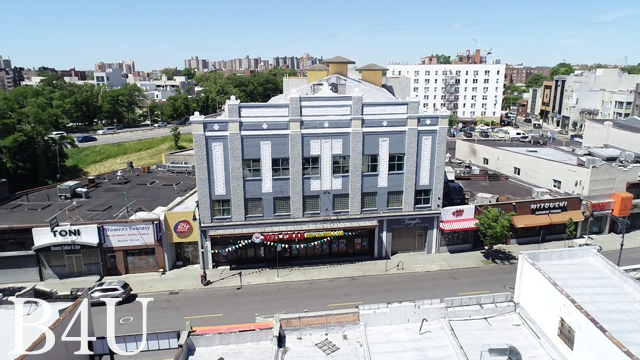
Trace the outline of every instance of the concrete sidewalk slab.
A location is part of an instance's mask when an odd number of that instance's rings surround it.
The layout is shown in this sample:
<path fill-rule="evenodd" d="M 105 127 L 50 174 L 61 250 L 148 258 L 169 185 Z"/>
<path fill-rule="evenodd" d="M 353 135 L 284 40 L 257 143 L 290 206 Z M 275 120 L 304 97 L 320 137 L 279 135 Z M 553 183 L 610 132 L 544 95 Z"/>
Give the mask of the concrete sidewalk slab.
<path fill-rule="evenodd" d="M 532 251 L 540 249 L 555 249 L 567 247 L 576 247 L 587 240 L 582 239 L 548 242 L 540 244 L 518 245 L 501 245 L 496 247 L 493 261 L 489 261 L 483 250 L 460 253 L 427 254 L 419 253 L 397 254 L 387 260 L 375 260 L 362 262 L 283 268 L 266 268 L 246 270 L 231 270 L 225 267 L 207 271 L 209 283 L 208 287 L 240 287 L 242 277 L 242 285 L 256 285 L 302 281 L 325 280 L 339 278 L 388 275 L 403 273 L 414 273 L 493 266 L 501 264 L 515 264 L 521 252 Z M 155 273 L 132 274 L 105 278 L 102 280 L 123 280 L 129 282 L 137 294 L 177 291 L 202 288 L 200 281 L 201 270 L 197 267 L 193 266 L 169 271 L 163 275 Z M 37 283 L 38 287 L 56 290 L 60 293 L 67 293 L 73 288 L 90 287 L 101 279 L 97 276 L 46 281 Z M 590 236 L 590 242 L 601 246 L 603 251 L 619 250 L 621 235 L 616 234 Z M 640 230 L 625 234 L 625 248 L 640 248 Z M 21 287 L 32 286 L 33 282 L 19 284 L 3 285 L 7 287 Z"/>

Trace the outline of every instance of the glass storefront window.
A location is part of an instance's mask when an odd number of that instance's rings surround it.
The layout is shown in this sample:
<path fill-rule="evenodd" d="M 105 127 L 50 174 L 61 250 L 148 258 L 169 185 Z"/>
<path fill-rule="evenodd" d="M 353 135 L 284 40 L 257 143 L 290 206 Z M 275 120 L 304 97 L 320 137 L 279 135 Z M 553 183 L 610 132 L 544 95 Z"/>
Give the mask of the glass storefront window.
<path fill-rule="evenodd" d="M 100 254 L 98 248 L 93 248 L 95 249 L 82 249 L 81 251 L 84 264 L 99 264 L 101 263 L 100 258 Z"/>
<path fill-rule="evenodd" d="M 62 266 L 66 266 L 66 262 L 65 253 L 64 251 L 55 251 L 51 252 L 48 252 L 42 253 L 42 256 L 45 261 L 46 264 L 50 267 Z"/>
<path fill-rule="evenodd" d="M 127 266 L 131 269 L 140 268 L 152 268 L 157 267 L 157 264 L 155 251 L 154 247 L 149 249 L 145 249 L 127 250 L 126 253 Z"/>
<path fill-rule="evenodd" d="M 474 231 L 455 231 L 451 232 L 443 232 L 442 237 L 443 245 L 446 246 L 467 245 L 472 244 Z"/>

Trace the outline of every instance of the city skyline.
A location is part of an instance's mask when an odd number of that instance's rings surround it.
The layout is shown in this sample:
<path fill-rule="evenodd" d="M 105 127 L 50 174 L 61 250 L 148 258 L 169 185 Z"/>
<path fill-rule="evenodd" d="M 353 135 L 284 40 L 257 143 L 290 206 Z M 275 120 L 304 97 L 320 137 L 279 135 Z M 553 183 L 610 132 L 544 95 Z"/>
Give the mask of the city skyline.
<path fill-rule="evenodd" d="M 107 26 L 86 32 L 95 26 L 96 19 L 81 1 L 73 0 L 65 8 L 53 3 L 30 2 L 40 10 L 31 15 L 28 24 L 16 17 L 7 17 L 5 27 L 20 29 L 22 36 L 5 38 L 0 53 L 11 58 L 15 66 L 90 69 L 99 61 L 110 62 L 122 59 L 134 59 L 138 69 L 147 71 L 169 67 L 183 68 L 184 59 L 194 56 L 214 61 L 240 58 L 246 55 L 270 60 L 277 56 L 299 56 L 307 52 L 316 57 L 342 55 L 361 65 L 372 62 L 385 65 L 392 61 L 412 64 L 433 53 L 450 55 L 479 47 L 492 52 L 488 60 L 501 59 L 502 63 L 523 63 L 527 65 L 552 66 L 559 62 L 618 64 L 635 64 L 640 62 L 640 49 L 618 46 L 612 39 L 634 34 L 634 22 L 640 19 L 640 6 L 629 0 L 618 0 L 615 7 L 592 0 L 582 2 L 579 9 L 572 4 L 542 0 L 528 8 L 506 8 L 500 3 L 489 4 L 463 0 L 456 8 L 465 10 L 457 13 L 446 3 L 418 3 L 389 10 L 397 14 L 390 20 L 386 2 L 376 1 L 368 7 L 331 0 L 323 3 L 331 16 L 325 18 L 314 3 L 298 3 L 294 12 L 276 11 L 269 3 L 253 2 L 232 16 L 215 16 L 221 12 L 228 12 L 211 3 L 195 0 L 186 1 L 180 8 L 194 10 L 185 17 L 186 27 L 174 20 L 174 26 L 152 26 L 149 21 L 131 21 L 131 14 L 148 12 L 150 8 L 167 8 L 174 5 L 165 0 L 129 4 L 125 15 L 108 17 Z M 6 13 L 20 13 L 26 2 L 7 4 Z M 550 16 L 549 9 L 556 15 L 566 14 L 558 26 L 551 21 L 537 21 Z M 308 14 L 317 14 L 318 22 L 310 22 Z M 212 17 L 215 18 L 215 29 L 210 27 Z M 69 17 L 74 21 L 58 21 Z M 102 41 L 110 38 L 122 41 Z"/>

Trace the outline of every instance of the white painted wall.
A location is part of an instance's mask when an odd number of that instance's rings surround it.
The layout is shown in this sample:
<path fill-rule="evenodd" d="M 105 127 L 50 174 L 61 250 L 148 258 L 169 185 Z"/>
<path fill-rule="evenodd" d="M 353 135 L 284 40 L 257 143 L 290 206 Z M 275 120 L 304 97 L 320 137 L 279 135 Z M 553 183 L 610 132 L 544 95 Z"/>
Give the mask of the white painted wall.
<path fill-rule="evenodd" d="M 521 256 L 518 262 L 518 269 L 514 299 L 517 305 L 525 310 L 528 315 L 535 320 L 537 327 L 543 334 L 542 338 L 552 344 L 566 359 L 585 360 L 597 360 L 606 359 L 610 360 L 627 358 L 620 350 L 580 312 L 576 309 L 574 305 L 553 286 L 543 275 Z M 557 335 L 561 313 L 563 319 L 572 327 L 576 334 L 573 351 L 571 351 Z"/>
<path fill-rule="evenodd" d="M 584 133 L 583 145 L 601 147 L 605 145 L 610 145 L 640 154 L 640 135 L 632 132 L 614 128 L 610 125 L 607 125 L 602 122 L 592 121 L 586 121 Z"/>

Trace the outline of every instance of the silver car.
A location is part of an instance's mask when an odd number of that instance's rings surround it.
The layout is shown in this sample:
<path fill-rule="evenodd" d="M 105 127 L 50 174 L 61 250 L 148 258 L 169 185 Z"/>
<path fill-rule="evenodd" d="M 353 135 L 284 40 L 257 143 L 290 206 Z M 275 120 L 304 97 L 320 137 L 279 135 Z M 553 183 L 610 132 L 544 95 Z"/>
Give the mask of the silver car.
<path fill-rule="evenodd" d="M 125 301 L 132 293 L 132 288 L 127 282 L 123 281 L 108 281 L 104 282 L 100 282 L 96 284 L 87 290 L 89 297 L 91 303 L 101 303 L 106 298 L 110 298 L 121 299 L 115 304 L 118 305 Z"/>

